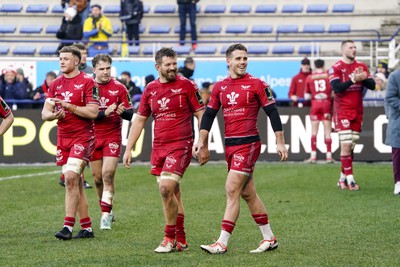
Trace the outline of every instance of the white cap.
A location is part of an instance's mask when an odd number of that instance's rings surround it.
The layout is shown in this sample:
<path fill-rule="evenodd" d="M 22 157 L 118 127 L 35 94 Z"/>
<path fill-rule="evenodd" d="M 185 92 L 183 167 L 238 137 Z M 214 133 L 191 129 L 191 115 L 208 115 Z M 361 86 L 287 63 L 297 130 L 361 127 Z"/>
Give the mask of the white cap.
<path fill-rule="evenodd" d="M 67 15 L 71 18 L 71 20 L 76 16 L 77 12 L 77 10 L 73 7 L 67 7 L 69 8 L 65 9 L 64 14 Z"/>
<path fill-rule="evenodd" d="M 375 76 L 376 78 L 380 79 L 384 82 L 386 82 L 386 78 L 384 74 L 379 72 L 380 73 L 376 73 Z"/>

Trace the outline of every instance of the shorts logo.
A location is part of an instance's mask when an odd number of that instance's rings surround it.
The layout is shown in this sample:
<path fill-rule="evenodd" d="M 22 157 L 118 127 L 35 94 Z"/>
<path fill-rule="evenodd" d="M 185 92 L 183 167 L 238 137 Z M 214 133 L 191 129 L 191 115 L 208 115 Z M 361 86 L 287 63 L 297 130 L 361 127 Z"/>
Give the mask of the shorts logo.
<path fill-rule="evenodd" d="M 166 164 L 166 167 L 169 169 L 174 165 L 172 164 Z"/>
<path fill-rule="evenodd" d="M 234 162 L 235 167 L 239 167 L 241 163 L 239 162 Z"/>
<path fill-rule="evenodd" d="M 166 159 L 166 164 L 171 164 L 171 165 L 176 163 L 178 161 L 172 156 L 167 156 Z"/>
<path fill-rule="evenodd" d="M 108 145 L 110 149 L 110 151 L 112 154 L 116 154 L 117 150 L 118 150 L 119 146 L 116 142 L 111 142 L 113 143 L 109 143 L 109 145 Z"/>
<path fill-rule="evenodd" d="M 58 149 L 56 152 L 56 161 L 58 162 L 63 160 L 63 156 L 62 155 L 61 150 Z"/>
<path fill-rule="evenodd" d="M 344 128 L 348 128 L 350 125 L 350 124 L 349 120 L 345 119 L 342 119 L 341 121 L 341 125 L 342 124 Z"/>
<path fill-rule="evenodd" d="M 240 154 L 234 154 L 233 157 L 234 157 L 234 161 L 237 162 L 243 162 L 245 158 Z"/>
<path fill-rule="evenodd" d="M 237 94 L 234 92 L 233 92 L 229 94 L 228 93 L 227 97 L 229 100 L 228 104 L 230 105 L 234 105 L 237 104 L 236 100 L 239 96 L 239 94 Z"/>
<path fill-rule="evenodd" d="M 74 144 L 74 149 L 73 147 L 74 151 L 75 156 L 76 155 L 80 155 L 84 150 L 84 146 L 80 144 Z"/>

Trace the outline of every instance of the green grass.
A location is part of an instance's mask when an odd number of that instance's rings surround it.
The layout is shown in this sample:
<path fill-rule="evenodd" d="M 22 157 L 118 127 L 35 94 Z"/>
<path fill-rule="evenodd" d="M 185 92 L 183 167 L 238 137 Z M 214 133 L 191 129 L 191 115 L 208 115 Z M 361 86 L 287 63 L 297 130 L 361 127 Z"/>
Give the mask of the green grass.
<path fill-rule="evenodd" d="M 400 198 L 393 195 L 393 177 L 391 164 L 355 164 L 355 176 L 361 187 L 359 192 L 342 191 L 336 188 L 339 169 L 339 164 L 329 165 L 309 165 L 289 163 L 258 163 L 255 174 L 257 191 L 267 207 L 272 228 L 279 242 L 279 248 L 272 252 L 255 255 L 249 254 L 250 250 L 256 248 L 262 237 L 243 201 L 241 205 L 241 213 L 229 245 L 229 252 L 224 255 L 207 255 L 199 249 L 200 244 L 208 244 L 218 238 L 225 204 L 224 184 L 226 175 L 225 164 L 213 164 L 202 167 L 190 166 L 182 182 L 183 198 L 186 210 L 186 228 L 190 251 L 182 253 L 158 254 L 153 252 L 163 237 L 164 225 L 160 198 L 155 180 L 149 173 L 149 166 L 133 166 L 129 171 L 120 166 L 117 173 L 117 191 L 114 208 L 117 219 L 111 231 L 99 231 L 100 211 L 94 189 L 86 190 L 96 238 L 89 240 L 58 241 L 53 234 L 62 227 L 64 212 L 64 190 L 58 184 L 58 174 L 48 174 L 1 181 L 3 177 L 49 172 L 60 169 L 51 166 L 8 167 L 2 166 L 0 171 L 0 266 L 238 266 L 396 266 L 398 262 L 398 231 L 399 221 L 398 210 Z M 90 180 L 90 173 L 86 170 L 87 180 Z"/>

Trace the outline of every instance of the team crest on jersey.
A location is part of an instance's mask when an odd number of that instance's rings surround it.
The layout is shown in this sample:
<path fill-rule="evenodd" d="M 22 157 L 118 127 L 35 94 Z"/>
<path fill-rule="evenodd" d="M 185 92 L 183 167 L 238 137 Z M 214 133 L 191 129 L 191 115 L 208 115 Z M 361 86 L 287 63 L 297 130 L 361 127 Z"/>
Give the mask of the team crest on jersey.
<path fill-rule="evenodd" d="M 111 142 L 113 143 L 109 143 L 110 152 L 113 154 L 116 154 L 117 150 L 118 150 L 119 146 L 116 142 Z"/>
<path fill-rule="evenodd" d="M 163 97 L 162 99 L 157 101 L 157 102 L 160 106 L 160 110 L 166 110 L 168 109 L 167 105 L 170 101 L 170 99 Z"/>
<path fill-rule="evenodd" d="M 64 101 L 69 102 L 70 102 L 70 99 L 73 95 L 74 94 L 68 91 L 62 93 L 60 94 L 64 97 Z"/>
<path fill-rule="evenodd" d="M 82 90 L 83 86 L 83 84 L 79 84 L 79 85 L 74 84 L 75 91 L 76 90 Z"/>
<path fill-rule="evenodd" d="M 74 144 L 74 149 L 73 147 L 74 151 L 74 154 L 77 155 L 81 154 L 84 150 L 84 146 L 80 144 Z"/>
<path fill-rule="evenodd" d="M 227 94 L 227 97 L 229 100 L 228 104 L 230 105 L 234 105 L 237 104 L 236 100 L 239 96 L 240 95 L 235 93 L 235 92 L 231 92 L 233 93 Z"/>
<path fill-rule="evenodd" d="M 265 93 L 267 97 L 268 101 L 273 101 L 274 99 L 271 87 L 268 85 L 267 84 L 264 90 L 265 90 Z"/>
<path fill-rule="evenodd" d="M 7 104 L 4 100 L 1 100 L 1 105 L 4 111 L 8 111 L 9 110 L 9 106 Z"/>
<path fill-rule="evenodd" d="M 99 100 L 100 108 L 107 108 L 107 104 L 110 100 L 104 97 L 101 97 Z"/>
<path fill-rule="evenodd" d="M 114 91 L 109 90 L 109 94 L 113 96 L 116 96 L 117 95 L 119 91 L 118 90 Z"/>
<path fill-rule="evenodd" d="M 172 93 L 177 94 L 179 94 L 182 90 L 182 88 L 177 89 L 173 89 L 171 88 Z"/>
<path fill-rule="evenodd" d="M 92 98 L 95 100 L 99 100 L 99 91 L 98 87 L 94 86 L 92 89 Z"/>
<path fill-rule="evenodd" d="M 252 86 L 250 85 L 241 85 L 241 87 L 243 90 L 247 90 Z"/>
<path fill-rule="evenodd" d="M 197 100 L 199 104 L 203 105 L 204 103 L 199 91 L 197 90 L 195 93 Z"/>

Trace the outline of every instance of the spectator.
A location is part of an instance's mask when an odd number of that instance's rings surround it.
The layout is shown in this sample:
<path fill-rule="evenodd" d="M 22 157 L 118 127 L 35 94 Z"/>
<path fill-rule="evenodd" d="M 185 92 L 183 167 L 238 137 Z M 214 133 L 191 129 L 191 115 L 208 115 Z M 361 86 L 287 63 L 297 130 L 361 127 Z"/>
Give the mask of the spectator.
<path fill-rule="evenodd" d="M 376 73 L 382 73 L 384 74 L 386 79 L 387 79 L 390 73 L 389 72 L 388 67 L 387 60 L 382 60 L 378 62 L 378 67 L 377 65 Z"/>
<path fill-rule="evenodd" d="M 87 49 L 85 45 L 81 43 L 74 43 L 74 47 L 75 46 L 80 50 L 81 54 L 81 61 L 79 65 L 79 70 L 86 73 L 92 75 L 93 73 L 93 69 L 92 67 L 87 65 L 87 57 L 88 53 Z"/>
<path fill-rule="evenodd" d="M 132 100 L 135 98 L 135 95 L 141 95 L 142 93 L 141 89 L 138 87 L 136 85 L 131 79 L 131 75 L 129 71 L 123 71 L 121 74 L 121 80 L 120 78 L 121 83 L 123 83 L 127 89 Z M 134 100 L 133 102 L 135 102 Z M 139 99 L 140 101 L 140 98 Z"/>
<path fill-rule="evenodd" d="M 125 22 L 127 36 L 128 36 L 129 45 L 131 46 L 135 43 L 136 46 L 139 46 L 139 25 L 143 16 L 144 11 L 143 8 L 143 2 L 139 0 L 120 0 L 121 4 L 120 19 L 124 24 Z M 132 40 L 135 39 L 135 42 Z"/>
<path fill-rule="evenodd" d="M 64 9 L 66 8 L 75 6 L 75 9 L 77 9 L 77 12 L 79 16 L 81 19 L 81 26 L 83 26 L 83 24 L 88 17 L 90 12 L 90 0 L 62 0 L 61 2 L 62 6 Z"/>
<path fill-rule="evenodd" d="M 154 75 L 150 74 L 151 75 L 147 75 L 145 78 L 145 83 L 144 88 L 146 88 L 147 84 L 148 84 L 153 81 L 155 80 L 155 79 Z"/>
<path fill-rule="evenodd" d="M 16 78 L 17 82 L 20 82 L 26 84 L 27 88 L 28 88 L 28 92 L 33 90 L 33 86 L 29 81 L 27 77 L 25 77 L 24 72 L 22 68 L 17 68 L 16 71 Z"/>
<path fill-rule="evenodd" d="M 91 8 L 92 15 L 85 20 L 83 30 L 83 34 L 84 38 L 89 40 L 89 56 L 92 57 L 99 53 L 104 53 L 108 54 L 108 42 L 113 32 L 111 21 L 107 17 L 102 14 L 101 10 L 101 6 L 98 4 L 94 4 Z"/>
<path fill-rule="evenodd" d="M 196 20 L 196 3 L 200 1 L 198 0 L 177 0 L 180 23 L 180 45 L 185 45 L 186 29 L 187 15 L 189 16 L 190 26 L 192 45 L 194 51 L 197 47 L 197 41 Z"/>
<path fill-rule="evenodd" d="M 58 47 L 57 52 L 62 49 L 62 47 L 71 45 L 72 44 L 77 40 L 81 40 L 83 36 L 83 31 L 81 23 L 81 18 L 77 15 L 77 11 L 75 7 L 70 7 L 64 10 L 64 16 L 62 20 L 62 23 L 59 30 L 57 31 L 56 36 L 58 39 L 62 40 Z"/>
<path fill-rule="evenodd" d="M 39 86 L 29 94 L 28 95 L 29 98 L 35 100 L 45 100 L 43 99 L 47 98 L 47 94 L 50 86 L 50 83 L 57 78 L 57 74 L 52 71 L 51 71 L 47 73 L 44 81 L 43 84 Z M 33 108 L 37 108 L 43 106 L 41 105 L 34 104 Z"/>
<path fill-rule="evenodd" d="M 305 87 L 306 83 L 306 79 L 311 73 L 310 62 L 308 58 L 304 58 L 301 62 L 301 68 L 299 73 L 293 77 L 291 83 L 288 95 L 288 97 L 292 100 L 293 106 L 297 106 L 299 107 L 306 106 L 310 106 L 310 101 L 306 101 L 302 102 L 299 100 L 304 98 Z"/>
<path fill-rule="evenodd" d="M 14 99 L 18 100 L 27 99 L 27 94 L 29 89 L 28 84 L 23 81 L 22 82 L 17 80 L 16 77 L 16 70 L 10 67 L 3 70 L 2 72 L 4 76 L 4 80 L 0 85 L 0 96 L 5 100 L 10 99 Z M 18 103 L 17 107 L 20 108 L 24 105 Z"/>
<path fill-rule="evenodd" d="M 193 58 L 191 57 L 187 57 L 184 61 L 184 66 L 183 66 L 178 69 L 178 73 L 180 73 L 180 74 L 190 80 L 193 75 L 195 70 L 195 62 Z"/>
<path fill-rule="evenodd" d="M 386 78 L 384 73 L 377 72 L 374 76 L 375 86 L 375 90 L 365 90 L 364 98 L 369 99 L 377 99 L 375 100 L 364 100 L 363 102 L 363 107 L 372 106 L 376 107 L 380 106 L 384 106 L 384 104 L 383 100 L 385 96 L 386 92 Z"/>

